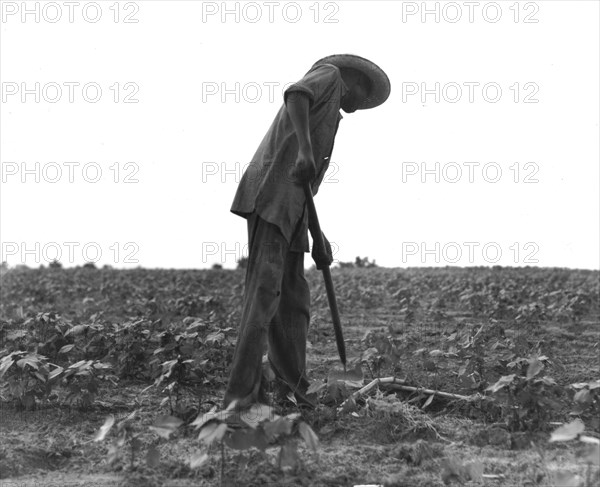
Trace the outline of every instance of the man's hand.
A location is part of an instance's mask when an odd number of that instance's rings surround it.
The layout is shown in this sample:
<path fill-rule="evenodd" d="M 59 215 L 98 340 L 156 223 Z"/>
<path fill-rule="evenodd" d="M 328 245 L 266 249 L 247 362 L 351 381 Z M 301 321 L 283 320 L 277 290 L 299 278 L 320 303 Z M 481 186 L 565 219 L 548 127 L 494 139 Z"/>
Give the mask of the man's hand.
<path fill-rule="evenodd" d="M 292 179 L 298 184 L 303 184 L 306 182 L 310 182 L 315 178 L 316 172 L 316 166 L 311 148 L 304 150 L 300 150 L 295 163 L 292 167 L 289 174 Z"/>
<path fill-rule="evenodd" d="M 313 246 L 311 254 L 314 261 L 318 270 L 320 270 L 326 267 L 330 266 L 333 261 L 332 251 L 331 246 L 327 239 L 323 234 L 323 239 L 325 243 L 325 253 L 322 252 L 318 245 L 315 244 L 313 239 Z"/>

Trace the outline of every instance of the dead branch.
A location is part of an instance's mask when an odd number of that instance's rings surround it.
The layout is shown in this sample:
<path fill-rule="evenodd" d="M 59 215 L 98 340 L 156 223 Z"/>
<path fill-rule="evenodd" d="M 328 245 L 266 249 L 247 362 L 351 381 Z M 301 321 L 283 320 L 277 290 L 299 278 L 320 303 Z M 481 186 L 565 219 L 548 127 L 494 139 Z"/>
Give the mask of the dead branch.
<path fill-rule="evenodd" d="M 377 386 L 380 385 L 388 385 L 391 389 L 400 390 L 411 392 L 417 392 L 442 397 L 447 399 L 469 401 L 479 396 L 479 394 L 467 396 L 418 387 L 410 386 L 405 385 L 406 381 L 393 377 L 389 377 L 374 380 L 357 391 L 350 396 L 341 404 L 340 409 L 344 407 L 346 403 L 352 400 L 356 401 L 360 397 L 366 394 Z"/>

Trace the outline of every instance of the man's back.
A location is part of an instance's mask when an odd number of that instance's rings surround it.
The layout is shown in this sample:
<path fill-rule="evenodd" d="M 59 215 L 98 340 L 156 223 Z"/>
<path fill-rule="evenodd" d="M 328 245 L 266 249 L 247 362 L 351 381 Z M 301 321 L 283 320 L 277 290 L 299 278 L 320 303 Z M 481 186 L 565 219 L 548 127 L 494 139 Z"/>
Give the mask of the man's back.
<path fill-rule="evenodd" d="M 298 153 L 298 143 L 295 130 L 287 110 L 288 101 L 298 93 L 303 93 L 308 97 L 310 104 L 310 132 L 316 169 L 316 177 L 312 185 L 315 195 L 328 167 L 339 122 L 342 117 L 340 113 L 340 101 L 347 89 L 342 79 L 338 68 L 329 64 L 315 66 L 298 82 L 288 88 L 284 95 L 284 104 L 280 109 L 250 163 L 241 180 L 230 211 L 240 216 L 246 217 L 254 211 L 265 220 L 278 226 L 287 240 L 291 243 L 292 237 L 304 210 L 304 196 L 301 186 L 295 183 L 289 173 Z M 303 251 L 309 250 L 307 237 L 302 243 Z M 302 233 L 306 235 L 306 227 Z"/>

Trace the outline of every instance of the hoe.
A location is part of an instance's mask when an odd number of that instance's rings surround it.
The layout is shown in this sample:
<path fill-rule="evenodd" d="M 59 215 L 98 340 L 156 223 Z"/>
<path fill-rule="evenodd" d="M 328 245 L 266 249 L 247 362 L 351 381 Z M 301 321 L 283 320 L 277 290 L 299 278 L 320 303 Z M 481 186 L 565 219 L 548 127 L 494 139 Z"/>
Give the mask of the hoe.
<path fill-rule="evenodd" d="M 334 329 L 338 353 L 341 361 L 344 367 L 344 373 L 346 370 L 346 355 L 345 346 L 340 319 L 329 264 L 322 269 Z M 309 224 L 313 238 L 313 244 L 325 254 L 325 244 L 322 232 L 320 226 L 314 202 L 311 188 L 309 182 L 303 185 L 308 210 Z"/>

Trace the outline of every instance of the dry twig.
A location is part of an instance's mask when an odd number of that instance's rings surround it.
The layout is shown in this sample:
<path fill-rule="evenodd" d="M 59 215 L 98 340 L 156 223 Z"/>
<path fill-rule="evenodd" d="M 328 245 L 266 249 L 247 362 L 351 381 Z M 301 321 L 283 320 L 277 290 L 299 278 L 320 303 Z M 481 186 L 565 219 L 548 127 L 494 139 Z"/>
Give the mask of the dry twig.
<path fill-rule="evenodd" d="M 343 409 L 347 402 L 354 400 L 355 401 L 360 397 L 366 394 L 379 385 L 388 385 L 393 389 L 413 392 L 417 392 L 442 397 L 447 399 L 469 401 L 480 396 L 479 394 L 468 396 L 445 392 L 429 389 L 405 385 L 406 381 L 393 377 L 389 377 L 374 380 L 357 391 L 350 396 L 341 404 L 340 409 Z"/>

